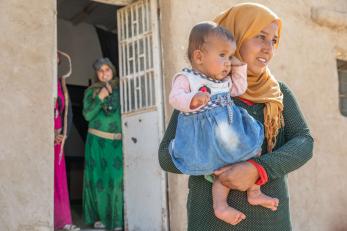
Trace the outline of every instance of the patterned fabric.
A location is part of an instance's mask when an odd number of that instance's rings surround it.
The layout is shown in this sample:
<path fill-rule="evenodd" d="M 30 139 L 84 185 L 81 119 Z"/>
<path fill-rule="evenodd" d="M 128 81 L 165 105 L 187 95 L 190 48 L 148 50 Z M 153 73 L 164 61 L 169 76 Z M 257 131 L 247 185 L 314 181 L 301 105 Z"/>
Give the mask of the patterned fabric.
<path fill-rule="evenodd" d="M 172 80 L 172 87 L 168 99 L 170 104 L 173 108 L 182 112 L 190 112 L 199 110 L 202 106 L 191 108 L 190 105 L 192 99 L 196 93 L 201 92 L 212 94 L 222 93 L 224 88 L 226 91 L 230 91 L 230 96 L 235 97 L 241 95 L 246 91 L 247 87 L 247 64 L 243 64 L 238 66 L 232 66 L 232 75 L 224 79 L 220 82 L 216 83 L 213 81 L 211 81 L 207 78 L 200 76 L 201 73 L 190 71 L 183 71 L 175 74 Z"/>
<path fill-rule="evenodd" d="M 199 92 L 202 87 L 206 87 L 211 95 L 214 95 L 222 93 L 227 93 L 227 95 L 222 95 L 214 100 L 210 100 L 207 105 L 203 107 L 196 111 L 188 112 L 181 112 L 185 115 L 189 115 L 203 112 L 204 111 L 210 110 L 219 106 L 226 106 L 225 101 L 230 107 L 232 103 L 229 99 L 231 82 L 229 78 L 227 81 L 222 81 L 213 79 L 201 73 L 189 68 L 184 68 L 180 74 L 187 76 L 189 83 L 191 92 Z"/>
<path fill-rule="evenodd" d="M 269 176 L 269 181 L 261 187 L 261 191 L 265 194 L 279 199 L 280 203 L 277 211 L 274 212 L 260 206 L 251 206 L 247 201 L 246 193 L 233 190 L 229 193 L 228 202 L 230 206 L 243 212 L 248 217 L 243 221 L 235 226 L 230 225 L 221 221 L 214 216 L 212 204 L 212 184 L 203 178 L 205 176 L 190 176 L 188 185 L 189 191 L 187 204 L 188 222 L 188 231 L 195 231 L 199 230 L 210 231 L 250 231 L 254 230 L 261 231 L 287 231 L 292 229 L 291 225 L 289 209 L 289 197 L 287 187 L 287 174 L 295 170 L 304 164 L 312 157 L 313 141 L 306 123 L 293 94 L 284 83 L 280 83 L 281 90 L 284 95 L 284 109 L 283 114 L 286 126 L 280 129 L 277 139 L 277 143 L 272 153 L 267 153 L 267 144 L 265 139 L 262 148 L 262 155 L 253 159 L 254 161 L 263 166 Z M 173 163 L 168 150 L 170 141 L 175 137 L 177 123 L 178 111 L 174 111 L 169 124 L 159 148 L 159 161 L 163 170 L 174 173 L 180 173 Z M 257 104 L 250 106 L 240 100 L 234 99 L 235 104 L 246 109 L 253 117 L 262 122 L 264 121 L 264 113 L 263 115 L 264 104 Z"/>
<path fill-rule="evenodd" d="M 220 97 L 216 97 L 214 100 L 210 100 L 207 105 L 201 108 L 197 111 L 187 112 L 181 112 L 181 114 L 188 115 L 190 115 L 203 112 L 209 110 L 213 109 L 217 107 L 220 107 L 229 106 L 229 107 L 233 105 L 233 101 L 229 99 L 228 95 L 221 95 Z M 232 121 L 232 115 L 230 112 L 231 119 Z"/>
<path fill-rule="evenodd" d="M 61 161 L 59 165 L 59 156 L 61 148 L 61 144 L 55 144 L 54 147 L 54 225 L 55 229 L 62 228 L 67 224 L 71 224 L 72 223 L 68 190 L 66 172 L 65 160 L 65 156 L 63 153 Z M 54 130 L 61 130 L 63 126 L 62 125 L 62 118 L 64 114 L 65 106 L 65 99 L 64 95 L 60 81 L 58 81 L 58 98 L 55 106 L 54 113 Z"/>
<path fill-rule="evenodd" d="M 186 68 L 185 67 L 185 71 L 177 73 L 175 76 L 180 75 L 186 76 L 189 83 L 190 91 L 194 93 L 200 92 L 201 91 L 201 87 L 206 87 L 211 95 L 213 95 L 221 93 L 228 93 L 230 94 L 231 83 L 231 79 L 230 77 L 226 77 L 225 79 L 221 81 L 219 80 L 215 80 L 199 72 Z"/>
<path fill-rule="evenodd" d="M 83 192 L 83 215 L 84 219 L 87 224 L 92 224 L 97 221 L 101 221 L 105 225 L 107 229 L 123 228 L 123 175 L 122 144 L 122 140 L 111 140 L 102 138 L 88 133 L 85 151 L 85 166 Z M 85 118 L 89 123 L 89 128 L 97 129 L 105 132 L 116 133 L 121 132 L 121 123 L 119 97 L 118 89 L 113 89 L 112 98 L 112 102 L 118 102 L 114 110 L 110 111 L 105 111 L 102 104 L 108 100 L 101 101 L 98 96 L 93 97 L 93 88 L 88 88 L 85 93 L 84 100 L 84 106 L 83 113 Z"/>

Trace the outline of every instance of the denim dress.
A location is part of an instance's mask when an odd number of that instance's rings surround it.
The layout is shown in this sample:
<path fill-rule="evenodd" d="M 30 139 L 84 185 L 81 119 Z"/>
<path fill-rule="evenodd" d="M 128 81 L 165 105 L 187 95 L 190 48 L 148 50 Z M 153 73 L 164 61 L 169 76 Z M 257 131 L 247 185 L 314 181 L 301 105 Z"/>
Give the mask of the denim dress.
<path fill-rule="evenodd" d="M 207 105 L 197 111 L 187 113 L 181 112 L 178 117 L 175 139 L 172 140 L 169 146 L 169 151 L 175 165 L 182 173 L 190 175 L 205 175 L 213 173 L 214 170 L 226 165 L 249 159 L 259 154 L 264 137 L 264 132 L 262 124 L 249 115 L 246 110 L 235 105 L 230 95 L 231 84 L 231 80 L 223 81 L 213 80 L 202 74 L 189 69 L 185 69 L 179 74 L 187 76 L 189 82 L 191 91 L 208 91 L 211 96 L 210 100 Z"/>

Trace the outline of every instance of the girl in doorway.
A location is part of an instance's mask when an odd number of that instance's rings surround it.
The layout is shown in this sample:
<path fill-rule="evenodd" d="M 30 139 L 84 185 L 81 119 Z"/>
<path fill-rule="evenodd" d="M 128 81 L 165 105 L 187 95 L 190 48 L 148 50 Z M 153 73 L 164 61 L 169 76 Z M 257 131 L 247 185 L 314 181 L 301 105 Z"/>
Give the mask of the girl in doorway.
<path fill-rule="evenodd" d="M 190 175 L 202 175 L 211 174 L 217 169 L 229 164 L 247 160 L 260 154 L 264 136 L 263 126 L 243 109 L 236 106 L 231 96 L 240 96 L 247 90 L 247 65 L 242 63 L 233 56 L 236 49 L 236 44 L 232 35 L 228 31 L 212 22 L 202 22 L 193 27 L 189 37 L 188 56 L 193 69 L 186 68 L 174 76 L 172 90 L 169 97 L 170 104 L 181 112 L 178 117 L 175 139 L 170 142 L 169 150 L 174 164 L 181 172 Z M 234 225 L 246 218 L 245 214 L 227 205 L 227 199 L 230 189 L 221 184 L 217 177 L 213 181 L 212 192 L 214 213 L 221 220 Z M 247 190 L 248 202 L 253 205 L 259 205 L 275 211 L 278 205 L 278 199 L 267 196 L 260 191 L 260 186 L 255 184 Z"/>
<path fill-rule="evenodd" d="M 68 188 L 67 181 L 65 160 L 65 156 L 63 152 L 64 141 L 66 137 L 66 131 L 70 130 L 72 122 L 72 110 L 71 103 L 67 103 L 69 100 L 68 93 L 62 85 L 64 85 L 63 78 L 58 78 L 57 85 L 57 98 L 55 103 L 54 114 L 54 183 L 54 229 L 73 230 L 80 230 L 77 226 L 73 225 L 72 222 L 69 198 Z M 60 53 L 65 54 L 59 51 L 57 56 L 58 66 L 60 63 Z M 67 110 L 67 120 L 64 120 L 65 110 Z M 68 107 L 65 105 L 68 104 Z"/>
<path fill-rule="evenodd" d="M 89 123 L 88 128 L 89 126 L 85 149 L 85 164 L 83 194 L 83 213 L 84 219 L 87 224 L 94 224 L 94 228 L 105 228 L 115 230 L 123 230 L 123 173 L 121 123 L 119 93 L 118 81 L 114 80 L 115 68 L 108 58 L 99 58 L 94 64 L 97 81 L 85 91 L 83 106 L 83 114 L 85 118 Z"/>

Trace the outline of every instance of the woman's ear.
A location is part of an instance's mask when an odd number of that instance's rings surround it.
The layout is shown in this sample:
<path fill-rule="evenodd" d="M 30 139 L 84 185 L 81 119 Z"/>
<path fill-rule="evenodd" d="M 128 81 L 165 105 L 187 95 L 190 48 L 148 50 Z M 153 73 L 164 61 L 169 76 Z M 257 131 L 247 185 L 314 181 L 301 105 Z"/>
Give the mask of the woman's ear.
<path fill-rule="evenodd" d="M 194 63 L 199 65 L 203 63 L 203 59 L 204 55 L 201 50 L 194 50 L 193 54 L 192 58 L 193 56 L 193 59 Z"/>

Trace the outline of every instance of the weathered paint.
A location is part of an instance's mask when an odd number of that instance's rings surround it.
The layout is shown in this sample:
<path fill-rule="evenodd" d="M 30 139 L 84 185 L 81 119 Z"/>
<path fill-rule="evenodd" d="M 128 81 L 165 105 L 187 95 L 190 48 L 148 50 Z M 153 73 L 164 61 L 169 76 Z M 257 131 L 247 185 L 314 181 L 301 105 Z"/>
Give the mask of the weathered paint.
<path fill-rule="evenodd" d="M 2 74 L 0 86 L 1 95 L 0 100 L 0 125 L 1 129 L 0 136 L 0 216 L 1 230 L 19 231 L 28 230 L 38 231 L 53 230 L 53 159 L 54 155 L 53 148 L 53 109 L 54 81 L 56 77 L 56 1 L 43 1 L 39 0 L 27 1 L 14 0 L 12 1 L 0 1 L 0 27 L 2 31 L 0 38 L 0 58 L 1 62 L 0 70 Z"/>

